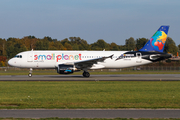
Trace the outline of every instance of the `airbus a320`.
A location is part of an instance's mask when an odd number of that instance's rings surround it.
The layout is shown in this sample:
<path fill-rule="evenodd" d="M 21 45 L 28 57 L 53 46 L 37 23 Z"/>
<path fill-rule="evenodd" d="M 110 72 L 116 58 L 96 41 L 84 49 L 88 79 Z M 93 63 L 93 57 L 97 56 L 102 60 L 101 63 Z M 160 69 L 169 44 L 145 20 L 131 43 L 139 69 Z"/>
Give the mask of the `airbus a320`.
<path fill-rule="evenodd" d="M 43 50 L 37 51 L 35 50 L 22 52 L 17 54 L 14 58 L 13 58 L 8 61 L 8 65 L 20 68 L 29 68 L 30 70 L 28 76 L 31 77 L 32 75 L 32 70 L 37 68 L 52 69 L 57 69 L 57 73 L 62 74 L 69 74 L 73 73 L 77 71 L 84 71 L 83 74 L 84 77 L 89 77 L 90 75 L 91 74 L 87 70 L 94 69 L 117 69 L 142 65 L 147 64 L 161 60 L 163 60 L 171 57 L 171 55 L 163 52 L 166 41 L 169 28 L 169 26 L 162 25 L 156 32 L 145 45 L 144 47 L 137 51 L 53 51 L 47 51 Z"/>

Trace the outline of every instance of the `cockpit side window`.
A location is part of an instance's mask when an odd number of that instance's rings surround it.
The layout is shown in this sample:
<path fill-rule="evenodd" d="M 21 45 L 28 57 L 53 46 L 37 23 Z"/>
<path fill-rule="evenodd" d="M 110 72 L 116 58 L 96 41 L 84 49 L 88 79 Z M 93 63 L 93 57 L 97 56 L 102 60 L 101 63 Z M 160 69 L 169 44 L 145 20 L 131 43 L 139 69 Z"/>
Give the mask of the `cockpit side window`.
<path fill-rule="evenodd" d="M 13 58 L 22 58 L 22 55 L 17 55 Z"/>
<path fill-rule="evenodd" d="M 17 58 L 18 56 L 17 55 L 13 58 Z"/>

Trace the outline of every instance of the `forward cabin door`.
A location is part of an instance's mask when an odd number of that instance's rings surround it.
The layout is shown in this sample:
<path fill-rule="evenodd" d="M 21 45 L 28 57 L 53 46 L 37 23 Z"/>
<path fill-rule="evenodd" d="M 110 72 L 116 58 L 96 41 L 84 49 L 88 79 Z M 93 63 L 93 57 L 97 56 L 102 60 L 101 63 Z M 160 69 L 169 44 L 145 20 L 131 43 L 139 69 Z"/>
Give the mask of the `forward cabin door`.
<path fill-rule="evenodd" d="M 142 58 L 142 56 L 140 52 L 138 52 L 137 51 L 136 56 L 137 60 L 136 58 L 136 63 L 141 63 L 142 61 L 141 56 Z"/>
<path fill-rule="evenodd" d="M 33 52 L 29 52 L 27 56 L 27 62 L 33 62 Z"/>

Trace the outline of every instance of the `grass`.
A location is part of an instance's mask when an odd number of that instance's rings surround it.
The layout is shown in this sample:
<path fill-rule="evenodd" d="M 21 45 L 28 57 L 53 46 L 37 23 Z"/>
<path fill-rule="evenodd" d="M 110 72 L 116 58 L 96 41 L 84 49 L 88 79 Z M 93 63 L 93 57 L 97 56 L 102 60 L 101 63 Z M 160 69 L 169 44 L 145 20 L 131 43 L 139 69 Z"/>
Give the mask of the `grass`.
<path fill-rule="evenodd" d="M 90 71 L 90 74 L 93 75 L 98 75 L 103 74 L 101 75 L 110 74 L 180 74 L 180 71 L 134 71 L 130 70 L 132 71 Z M 27 75 L 29 72 L 30 71 L 26 69 L 24 70 L 12 70 L 4 71 L 0 71 L 0 76 L 3 75 Z M 33 75 L 60 75 L 55 71 L 57 70 L 34 70 L 33 73 Z M 83 70 L 79 72 L 72 73 L 75 75 L 82 75 Z M 70 75 L 72 75 L 71 73 Z"/>
<path fill-rule="evenodd" d="M 12 109 L 37 108 L 51 108 L 49 109 L 58 108 L 73 108 L 71 109 L 80 108 L 180 108 L 180 81 L 159 81 L 155 82 L 151 81 L 139 82 L 135 81 L 131 82 L 121 81 L 122 82 L 117 81 L 111 82 L 113 81 L 97 82 L 93 81 L 69 82 L 42 82 L 0 82 L 0 109 L 5 109 L 3 108 Z"/>

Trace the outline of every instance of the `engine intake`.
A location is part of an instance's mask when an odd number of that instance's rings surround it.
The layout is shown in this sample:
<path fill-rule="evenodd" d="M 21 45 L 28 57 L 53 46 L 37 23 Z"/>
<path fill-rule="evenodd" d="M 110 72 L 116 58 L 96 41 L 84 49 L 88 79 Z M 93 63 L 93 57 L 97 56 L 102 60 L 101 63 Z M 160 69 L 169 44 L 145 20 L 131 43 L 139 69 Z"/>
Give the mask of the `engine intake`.
<path fill-rule="evenodd" d="M 57 73 L 62 74 L 69 74 L 74 72 L 73 67 L 74 69 L 74 65 L 70 65 L 60 64 L 59 66 L 58 64 Z"/>

